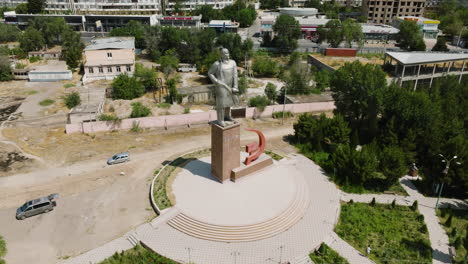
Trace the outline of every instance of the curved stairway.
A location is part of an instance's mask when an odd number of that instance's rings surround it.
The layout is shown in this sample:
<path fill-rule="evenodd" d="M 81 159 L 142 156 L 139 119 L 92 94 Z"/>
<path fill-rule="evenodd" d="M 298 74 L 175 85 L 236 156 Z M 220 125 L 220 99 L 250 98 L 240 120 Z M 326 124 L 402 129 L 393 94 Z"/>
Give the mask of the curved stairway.
<path fill-rule="evenodd" d="M 243 242 L 259 240 L 274 236 L 287 230 L 298 222 L 303 216 L 308 206 L 310 201 L 307 184 L 304 180 L 302 176 L 296 176 L 296 182 L 297 190 L 295 195 L 288 208 L 278 215 L 268 220 L 253 224 L 236 226 L 234 225 L 222 225 L 212 224 L 201 221 L 181 212 L 167 222 L 170 226 L 181 232 L 194 237 L 207 240 L 226 242 Z"/>

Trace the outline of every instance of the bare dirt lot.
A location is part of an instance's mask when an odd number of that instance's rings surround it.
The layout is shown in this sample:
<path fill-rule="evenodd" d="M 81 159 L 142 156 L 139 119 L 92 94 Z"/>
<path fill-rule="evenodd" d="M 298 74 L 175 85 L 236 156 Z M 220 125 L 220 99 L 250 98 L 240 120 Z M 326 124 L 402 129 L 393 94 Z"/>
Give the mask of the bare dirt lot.
<path fill-rule="evenodd" d="M 39 169 L 35 171 L 0 178 L 0 234 L 6 239 L 8 250 L 6 260 L 8 264 L 39 263 L 56 263 L 64 258 L 85 252 L 118 237 L 155 216 L 148 201 L 149 186 L 154 172 L 164 162 L 188 151 L 209 146 L 210 138 L 208 125 L 198 127 L 173 129 L 169 131 L 159 130 L 150 130 L 137 133 L 126 131 L 88 135 L 77 134 L 65 135 L 62 128 L 38 128 L 33 130 L 25 128 L 7 128 L 3 131 L 6 139 L 15 142 L 24 152 L 41 157 L 48 168 Z M 283 141 L 282 136 L 292 133 L 292 119 L 282 126 L 276 121 L 263 121 L 243 120 L 243 127 L 255 127 L 263 131 L 268 141 L 266 147 L 284 155 L 296 149 Z M 27 200 L 50 194 L 59 192 L 58 206 L 50 213 L 32 217 L 23 221 L 15 220 L 15 209 Z M 130 149 L 132 162 L 107 167 L 105 161 L 111 154 Z M 243 130 L 241 134 L 243 144 L 257 140 L 257 134 Z"/>

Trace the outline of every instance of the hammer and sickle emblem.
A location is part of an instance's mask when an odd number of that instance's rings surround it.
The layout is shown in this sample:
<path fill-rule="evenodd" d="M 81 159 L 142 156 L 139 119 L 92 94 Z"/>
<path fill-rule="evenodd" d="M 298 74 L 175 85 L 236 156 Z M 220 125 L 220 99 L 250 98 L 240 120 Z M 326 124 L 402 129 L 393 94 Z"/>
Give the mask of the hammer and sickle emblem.
<path fill-rule="evenodd" d="M 264 152 L 266 145 L 266 141 L 264 136 L 263 133 L 258 130 L 245 128 L 247 129 L 244 130 L 251 131 L 257 133 L 259 139 L 259 143 L 253 142 L 246 145 L 246 150 L 249 154 L 249 155 L 245 160 L 245 165 L 249 165 L 249 164 L 257 159 Z"/>

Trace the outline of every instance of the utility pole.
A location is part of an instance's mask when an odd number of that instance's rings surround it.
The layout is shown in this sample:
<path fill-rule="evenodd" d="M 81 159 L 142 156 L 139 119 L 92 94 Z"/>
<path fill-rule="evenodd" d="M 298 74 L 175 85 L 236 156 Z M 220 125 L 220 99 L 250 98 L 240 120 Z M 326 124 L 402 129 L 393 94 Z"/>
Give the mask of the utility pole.
<path fill-rule="evenodd" d="M 284 86 L 284 91 L 283 106 L 282 120 L 281 124 L 284 124 L 285 112 L 286 95 L 287 93 L 287 86 Z"/>

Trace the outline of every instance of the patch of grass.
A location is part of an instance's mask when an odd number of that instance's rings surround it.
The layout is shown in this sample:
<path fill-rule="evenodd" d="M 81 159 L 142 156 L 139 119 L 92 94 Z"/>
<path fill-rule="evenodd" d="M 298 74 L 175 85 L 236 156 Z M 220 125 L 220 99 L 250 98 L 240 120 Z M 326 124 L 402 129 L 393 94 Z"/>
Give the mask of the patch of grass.
<path fill-rule="evenodd" d="M 160 108 L 167 109 L 171 107 L 171 104 L 167 103 L 159 103 L 155 105 Z"/>
<path fill-rule="evenodd" d="M 2 236 L 0 236 L 0 263 L 2 262 L 2 258 L 6 255 L 7 252 L 6 243 Z"/>
<path fill-rule="evenodd" d="M 149 263 L 156 264 L 178 264 L 178 263 L 156 253 L 137 244 L 134 248 L 124 251 L 115 254 L 109 258 L 99 263 L 100 264 L 145 264 Z"/>
<path fill-rule="evenodd" d="M 80 94 L 77 92 L 73 92 L 63 97 L 64 102 L 66 106 L 70 109 L 71 109 L 76 106 L 80 104 L 81 102 Z"/>
<path fill-rule="evenodd" d="M 276 111 L 278 112 L 273 112 L 272 117 L 276 119 L 284 118 L 283 117 L 283 111 Z M 285 111 L 284 113 L 284 117 L 287 118 L 293 117 L 294 115 L 293 113 L 289 111 Z"/>
<path fill-rule="evenodd" d="M 37 56 L 33 56 L 29 58 L 29 62 L 32 63 L 33 63 L 37 62 L 41 60 L 41 57 Z"/>
<path fill-rule="evenodd" d="M 322 243 L 319 248 L 319 249 L 312 252 L 309 256 L 312 261 L 317 264 L 348 264 L 350 263 L 331 248 L 324 243 Z"/>
<path fill-rule="evenodd" d="M 382 53 L 359 53 L 358 56 L 361 57 L 368 59 L 370 59 L 377 58 L 382 59 L 384 58 L 384 54 Z"/>
<path fill-rule="evenodd" d="M 29 90 L 31 91 L 27 91 L 26 94 L 29 95 L 33 95 L 38 93 L 38 91 L 34 90 Z"/>
<path fill-rule="evenodd" d="M 338 224 L 335 229 L 336 233 L 360 252 L 364 254 L 365 250 L 368 244 L 372 249 L 370 258 L 377 263 L 393 264 L 402 263 L 432 263 L 432 254 L 427 227 L 424 222 L 418 211 L 413 211 L 408 207 L 377 204 L 373 206 L 362 203 L 350 203 L 341 205 L 341 212 Z"/>
<path fill-rule="evenodd" d="M 464 210 L 457 210 L 446 208 L 437 210 L 437 215 L 447 234 L 449 238 L 450 245 L 455 247 L 456 253 L 454 264 L 465 264 L 467 263 L 465 259 L 468 259 L 467 251 L 468 251 L 468 232 L 468 211 Z M 451 214 L 452 218 L 451 223 L 449 227 L 447 221 Z"/>
<path fill-rule="evenodd" d="M 70 88 L 75 86 L 75 84 L 71 83 L 67 83 L 66 85 L 65 83 L 63 87 L 66 88 Z"/>
<path fill-rule="evenodd" d="M 271 151 L 267 150 L 265 150 L 265 154 L 269 155 L 270 156 L 275 160 L 279 160 L 283 159 L 283 156 L 280 155 Z"/>
<path fill-rule="evenodd" d="M 182 113 L 186 114 L 189 114 L 190 112 L 190 108 L 188 107 L 186 108 L 184 108 L 184 112 Z"/>
<path fill-rule="evenodd" d="M 41 100 L 43 101 L 39 102 L 39 105 L 43 106 L 47 106 L 52 105 L 55 101 L 51 99 L 44 99 L 46 100 Z"/>
<path fill-rule="evenodd" d="M 130 131 L 136 133 L 141 132 L 142 129 L 140 128 L 139 123 L 140 122 L 134 121 L 132 124 L 132 129 L 131 127 Z"/>
<path fill-rule="evenodd" d="M 16 63 L 15 68 L 18 69 L 23 69 L 27 66 L 25 64 L 21 63 Z"/>
<path fill-rule="evenodd" d="M 161 210 L 173 206 L 168 196 L 166 189 L 167 182 L 170 177 L 175 171 L 178 167 L 183 167 L 189 162 L 197 158 L 203 157 L 209 154 L 211 150 L 210 149 L 206 149 L 199 151 L 179 157 L 174 160 L 170 162 L 170 164 L 161 170 L 159 169 L 155 171 L 155 175 L 159 174 L 158 178 L 155 180 L 154 184 L 153 193 L 153 197 L 156 203 Z"/>

